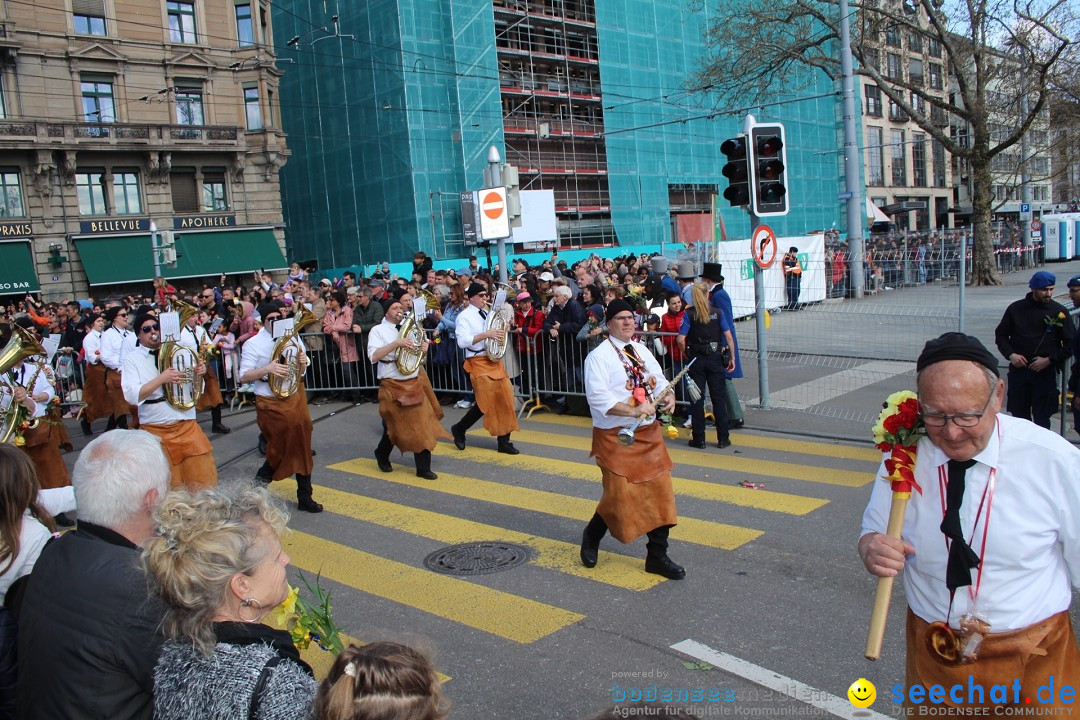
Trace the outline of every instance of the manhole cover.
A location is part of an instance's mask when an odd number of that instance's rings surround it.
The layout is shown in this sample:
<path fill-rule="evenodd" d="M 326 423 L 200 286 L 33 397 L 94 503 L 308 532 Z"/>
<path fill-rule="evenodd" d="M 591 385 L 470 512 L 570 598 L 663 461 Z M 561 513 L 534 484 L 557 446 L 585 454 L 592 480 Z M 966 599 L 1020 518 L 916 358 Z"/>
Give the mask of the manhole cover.
<path fill-rule="evenodd" d="M 450 546 L 439 550 L 427 556 L 424 560 L 424 566 L 438 573 L 461 576 L 482 575 L 504 571 L 518 566 L 528 561 L 529 553 L 527 548 L 506 542 L 486 541 Z"/>

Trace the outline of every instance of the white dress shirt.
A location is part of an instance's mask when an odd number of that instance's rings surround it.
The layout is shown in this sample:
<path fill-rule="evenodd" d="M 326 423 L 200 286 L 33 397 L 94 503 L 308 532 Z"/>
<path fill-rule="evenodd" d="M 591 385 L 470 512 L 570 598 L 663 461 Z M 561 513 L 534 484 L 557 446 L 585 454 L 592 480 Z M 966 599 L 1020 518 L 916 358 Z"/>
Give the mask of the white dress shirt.
<path fill-rule="evenodd" d="M 247 372 L 264 366 L 270 362 L 275 341 L 265 327 L 243 344 L 240 368 L 241 377 Z M 254 389 L 255 395 L 265 397 L 276 397 L 265 378 L 260 378 L 254 381 Z"/>
<path fill-rule="evenodd" d="M 376 366 L 379 379 L 387 378 L 401 380 L 409 379 L 417 377 L 421 366 L 418 366 L 416 371 L 408 375 L 404 375 L 397 369 L 396 360 L 398 349 L 391 351 L 380 360 L 374 360 L 374 353 L 398 339 L 399 329 L 392 323 L 384 317 L 382 321 L 370 331 L 368 341 L 368 359 Z"/>
<path fill-rule="evenodd" d="M 466 358 L 485 354 L 485 341 L 474 342 L 473 337 L 486 331 L 486 318 L 481 316 L 480 309 L 470 303 L 457 316 L 455 322 L 455 335 L 458 346 L 464 350 Z"/>
<path fill-rule="evenodd" d="M 982 560 L 982 582 L 975 610 L 989 622 L 992 634 L 1024 628 L 1069 608 L 1072 586 L 1080 587 L 1080 450 L 1059 436 L 1028 421 L 998 413 L 997 426 L 986 448 L 973 458 L 978 462 L 967 471 L 960 519 L 964 537 Z M 948 554 L 945 537 L 940 528 L 945 508 L 939 469 L 949 458 L 925 436 L 918 442 L 915 478 L 923 492 L 912 491 L 901 536 L 917 550 L 907 558 L 903 576 L 907 602 L 915 614 L 928 622 L 943 621 L 949 613 L 949 594 L 945 581 Z M 863 517 L 861 534 L 886 531 L 892 492 L 882 463 Z M 980 568 L 971 569 L 972 587 L 956 589 L 950 620 L 957 628 L 959 618 L 970 610 Z M 989 511 L 985 508 L 974 527 L 985 490 Z M 992 500 L 987 489 L 992 471 L 995 477 Z"/>
<path fill-rule="evenodd" d="M 102 332 L 101 343 L 101 362 L 108 368 L 118 372 L 122 370 L 124 360 L 128 354 L 136 347 L 137 337 L 135 332 L 131 330 L 120 330 L 115 327 L 111 327 Z"/>
<path fill-rule="evenodd" d="M 626 403 L 633 393 L 625 387 L 629 378 L 620 356 L 620 349 L 627 344 L 613 338 L 603 342 L 590 352 L 585 361 L 584 383 L 594 427 L 604 429 L 632 427 L 638 418 L 606 414 L 617 403 Z M 667 384 L 662 368 L 645 346 L 638 342 L 631 342 L 637 355 L 644 363 L 643 378 L 647 382 L 649 378 L 656 377 L 656 391 Z M 640 423 L 643 427 L 654 422 L 654 417 Z"/>
<path fill-rule="evenodd" d="M 45 393 L 49 394 L 46 400 L 34 400 L 35 410 L 28 418 L 39 418 L 44 417 L 49 402 L 55 395 L 55 390 L 43 371 L 39 372 L 37 366 L 28 360 L 4 374 L 4 381 L 11 379 L 15 384 L 26 388 L 37 371 L 33 389 L 27 387 L 27 394 L 35 396 Z M 13 399 L 13 395 L 6 385 L 0 385 L 0 407 L 5 409 L 9 408 Z"/>
<path fill-rule="evenodd" d="M 201 346 L 209 342 L 209 337 L 205 329 L 200 325 L 195 325 L 194 328 L 184 326 L 180 332 L 179 344 L 192 350 L 198 352 Z"/>
<path fill-rule="evenodd" d="M 84 361 L 87 365 L 98 364 L 101 360 L 100 356 L 98 352 L 101 348 L 101 343 L 102 333 L 95 330 L 90 330 L 83 339 Z"/>
<path fill-rule="evenodd" d="M 157 378 L 160 373 L 158 369 L 157 361 L 150 353 L 149 348 L 139 345 L 125 359 L 122 375 L 122 387 L 125 399 L 128 403 L 139 407 L 139 419 L 141 423 L 152 424 L 170 424 L 186 420 L 193 420 L 197 417 L 195 407 L 188 410 L 178 410 L 164 400 L 164 386 L 155 389 L 147 398 L 140 402 L 139 397 L 141 389 L 145 384 Z"/>

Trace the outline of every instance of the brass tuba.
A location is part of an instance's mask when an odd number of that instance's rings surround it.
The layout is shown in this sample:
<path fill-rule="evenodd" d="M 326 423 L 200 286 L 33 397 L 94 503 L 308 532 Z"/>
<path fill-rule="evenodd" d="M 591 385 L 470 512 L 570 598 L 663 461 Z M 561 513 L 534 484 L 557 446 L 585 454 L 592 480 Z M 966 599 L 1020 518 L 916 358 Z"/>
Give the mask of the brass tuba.
<path fill-rule="evenodd" d="M 305 357 L 299 337 L 302 330 L 311 324 L 318 323 L 319 319 L 302 304 L 299 310 L 294 316 L 294 327 L 275 342 L 271 355 L 270 361 L 288 365 L 289 373 L 284 378 L 271 374 L 268 381 L 271 390 L 278 399 L 288 398 L 299 389 L 306 369 L 306 360 L 302 362 L 300 358 Z"/>
<path fill-rule="evenodd" d="M 12 334 L 10 339 L 0 352 L 0 374 L 6 373 L 23 361 L 36 356 L 47 356 L 46 352 L 30 333 L 18 325 L 11 324 Z M 7 408 L 0 409 L 0 441 L 5 443 L 11 441 L 20 446 L 22 426 L 26 423 L 29 412 L 24 406 L 14 404 L 14 397 Z M 41 368 L 40 363 L 30 382 L 28 391 L 32 392 Z M 12 382 L 4 381 L 7 390 L 13 395 L 16 387 Z M 36 419 L 28 427 L 36 427 Z"/>
<path fill-rule="evenodd" d="M 166 403 L 178 410 L 185 411 L 196 407 L 202 395 L 204 381 L 203 377 L 196 374 L 196 369 L 201 360 L 198 350 L 180 344 L 177 339 L 171 337 L 168 341 L 162 342 L 158 358 L 158 367 L 159 373 L 171 368 L 184 373 L 185 377 L 181 382 L 167 384 L 163 387 Z M 179 324 L 182 332 L 189 320 L 200 312 L 199 308 L 178 299 L 171 302 L 172 308 L 179 313 Z"/>
<path fill-rule="evenodd" d="M 400 323 L 399 339 L 409 338 L 415 343 L 415 349 L 397 348 L 395 362 L 398 371 L 403 375 L 409 376 L 415 374 L 424 360 L 425 354 L 421 349 L 425 338 L 425 333 L 421 325 L 416 320 L 413 312 L 405 312 Z"/>
<path fill-rule="evenodd" d="M 502 330 L 503 334 L 502 340 L 491 338 L 485 339 L 485 353 L 490 360 L 498 362 L 502 360 L 507 350 L 511 336 L 510 332 L 512 320 L 508 320 L 504 312 L 508 309 L 505 301 L 496 305 L 493 299 L 492 307 L 488 311 L 485 327 L 485 331 Z"/>

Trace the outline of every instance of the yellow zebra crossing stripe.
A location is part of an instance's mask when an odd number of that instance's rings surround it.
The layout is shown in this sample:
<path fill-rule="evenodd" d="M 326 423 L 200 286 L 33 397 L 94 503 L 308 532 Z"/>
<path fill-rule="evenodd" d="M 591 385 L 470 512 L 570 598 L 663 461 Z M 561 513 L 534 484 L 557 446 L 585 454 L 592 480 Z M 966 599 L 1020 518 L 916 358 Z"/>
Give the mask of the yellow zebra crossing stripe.
<path fill-rule="evenodd" d="M 531 643 L 583 619 L 584 615 L 501 591 L 390 560 L 294 530 L 283 538 L 284 547 L 297 567 L 369 594 L 418 609 L 427 613 L 523 644 Z"/>
<path fill-rule="evenodd" d="M 857 447 L 840 443 L 797 440 L 782 437 L 759 435 L 743 432 L 732 435 L 734 446 L 768 450 L 774 452 L 784 452 L 851 460 L 866 461 L 878 465 L 881 461 L 881 452 L 873 448 Z M 526 423 L 531 422 L 587 429 L 591 430 L 591 420 L 585 417 L 545 414 L 531 416 Z M 687 431 L 681 429 L 680 435 L 685 439 Z"/>
<path fill-rule="evenodd" d="M 746 488 L 712 482 L 672 477 L 673 487 L 677 495 L 725 503 L 740 506 L 794 515 L 805 515 L 827 504 L 828 500 L 793 494 L 758 489 L 751 491 Z M 601 471 L 590 458 L 587 462 L 577 462 L 548 458 L 539 459 L 527 453 L 513 456 L 498 453 L 491 449 L 468 446 L 465 451 L 448 450 L 445 456 L 485 464 L 544 473 L 561 477 L 601 484 Z"/>
<path fill-rule="evenodd" d="M 596 501 L 496 482 L 482 480 L 441 472 L 436 482 L 421 480 L 410 472 L 380 473 L 374 460 L 358 459 L 329 466 L 330 469 L 392 482 L 432 491 L 578 520 L 584 523 L 595 511 Z M 672 539 L 728 550 L 732 550 L 762 535 L 762 531 L 680 516 L 679 523 L 671 532 Z M 533 470 L 544 470 L 533 457 Z"/>
<path fill-rule="evenodd" d="M 668 449 L 669 455 L 674 463 L 777 479 L 787 479 L 850 487 L 860 487 L 874 480 L 874 471 L 854 471 L 746 457 L 729 454 L 680 449 L 669 445 Z M 589 452 L 591 448 L 591 437 L 584 437 L 534 431 L 518 431 L 512 436 L 515 441 Z M 475 429 L 468 434 L 479 437 L 488 437 L 486 431 Z M 741 438 L 733 438 L 733 447 L 737 448 L 741 442 Z M 532 469 L 539 469 L 534 456 Z M 544 457 L 543 463 L 551 462 Z"/>
<path fill-rule="evenodd" d="M 533 565 L 635 591 L 647 590 L 664 581 L 660 576 L 644 573 L 642 560 L 615 553 L 601 552 L 600 563 L 591 570 L 581 565 L 579 554 L 580 544 L 559 541 L 455 517 L 317 485 L 318 499 L 329 511 L 363 521 L 438 541 L 449 545 L 489 540 L 501 540 L 527 546 L 537 551 L 530 561 Z M 431 487 L 431 481 L 422 480 L 415 483 L 420 487 Z M 366 470 L 372 472 L 376 469 L 373 462 Z"/>

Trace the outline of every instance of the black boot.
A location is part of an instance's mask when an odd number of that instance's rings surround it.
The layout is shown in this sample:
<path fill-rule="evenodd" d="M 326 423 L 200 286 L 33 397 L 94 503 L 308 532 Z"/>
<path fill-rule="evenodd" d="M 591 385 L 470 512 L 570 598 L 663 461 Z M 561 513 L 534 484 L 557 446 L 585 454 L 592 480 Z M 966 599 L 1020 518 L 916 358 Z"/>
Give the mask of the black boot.
<path fill-rule="evenodd" d="M 458 425 L 455 424 L 450 427 L 452 433 L 454 446 L 459 450 L 463 451 L 466 446 L 466 438 L 464 430 L 459 429 Z"/>
<path fill-rule="evenodd" d="M 212 428 L 212 433 L 227 434 L 231 432 L 231 429 L 223 425 L 221 417 L 221 406 L 216 406 L 211 408 Z"/>
<path fill-rule="evenodd" d="M 92 429 L 91 424 L 85 417 L 81 417 L 80 422 L 81 428 L 84 436 L 93 436 L 94 434 Z"/>
<path fill-rule="evenodd" d="M 497 437 L 498 443 L 497 452 L 512 455 L 516 455 L 520 453 L 510 441 L 510 433 L 505 434 Z"/>
<path fill-rule="evenodd" d="M 274 471 L 267 460 L 263 464 L 255 475 L 255 482 L 264 485 L 268 485 L 272 480 Z"/>
<path fill-rule="evenodd" d="M 107 424 L 106 431 L 110 431 L 116 428 L 117 424 L 117 420 L 115 416 L 110 415 Z"/>
<path fill-rule="evenodd" d="M 392 472 L 393 468 L 390 460 L 390 456 L 393 446 L 390 440 L 384 424 L 384 429 L 382 437 L 374 452 L 374 456 L 377 462 L 379 469 L 383 472 Z"/>
<path fill-rule="evenodd" d="M 310 513 L 319 513 L 323 511 L 323 506 L 315 501 L 312 496 L 313 493 L 310 475 L 305 475 L 297 473 L 296 477 L 297 481 L 297 489 L 298 509 Z"/>
<path fill-rule="evenodd" d="M 438 478 L 437 474 L 431 471 L 431 452 L 427 450 L 415 453 L 416 476 L 429 480 L 434 480 Z"/>
<path fill-rule="evenodd" d="M 259 454 L 265 456 L 266 454 L 267 443 L 264 435 L 260 432 L 258 438 L 258 442 L 257 446 Z"/>
<path fill-rule="evenodd" d="M 594 567 L 598 561 L 598 551 L 600 542 L 608 530 L 606 523 L 600 515 L 595 513 L 583 531 L 580 553 L 582 564 L 588 568 Z"/>
<path fill-rule="evenodd" d="M 663 526 L 647 533 L 647 555 L 645 563 L 646 572 L 661 575 L 666 578 L 676 580 L 684 578 L 686 574 L 685 569 L 672 561 L 667 554 L 669 526 Z"/>
<path fill-rule="evenodd" d="M 119 417 L 116 424 L 116 428 L 121 429 L 128 429 L 128 418 L 127 414 Z"/>

